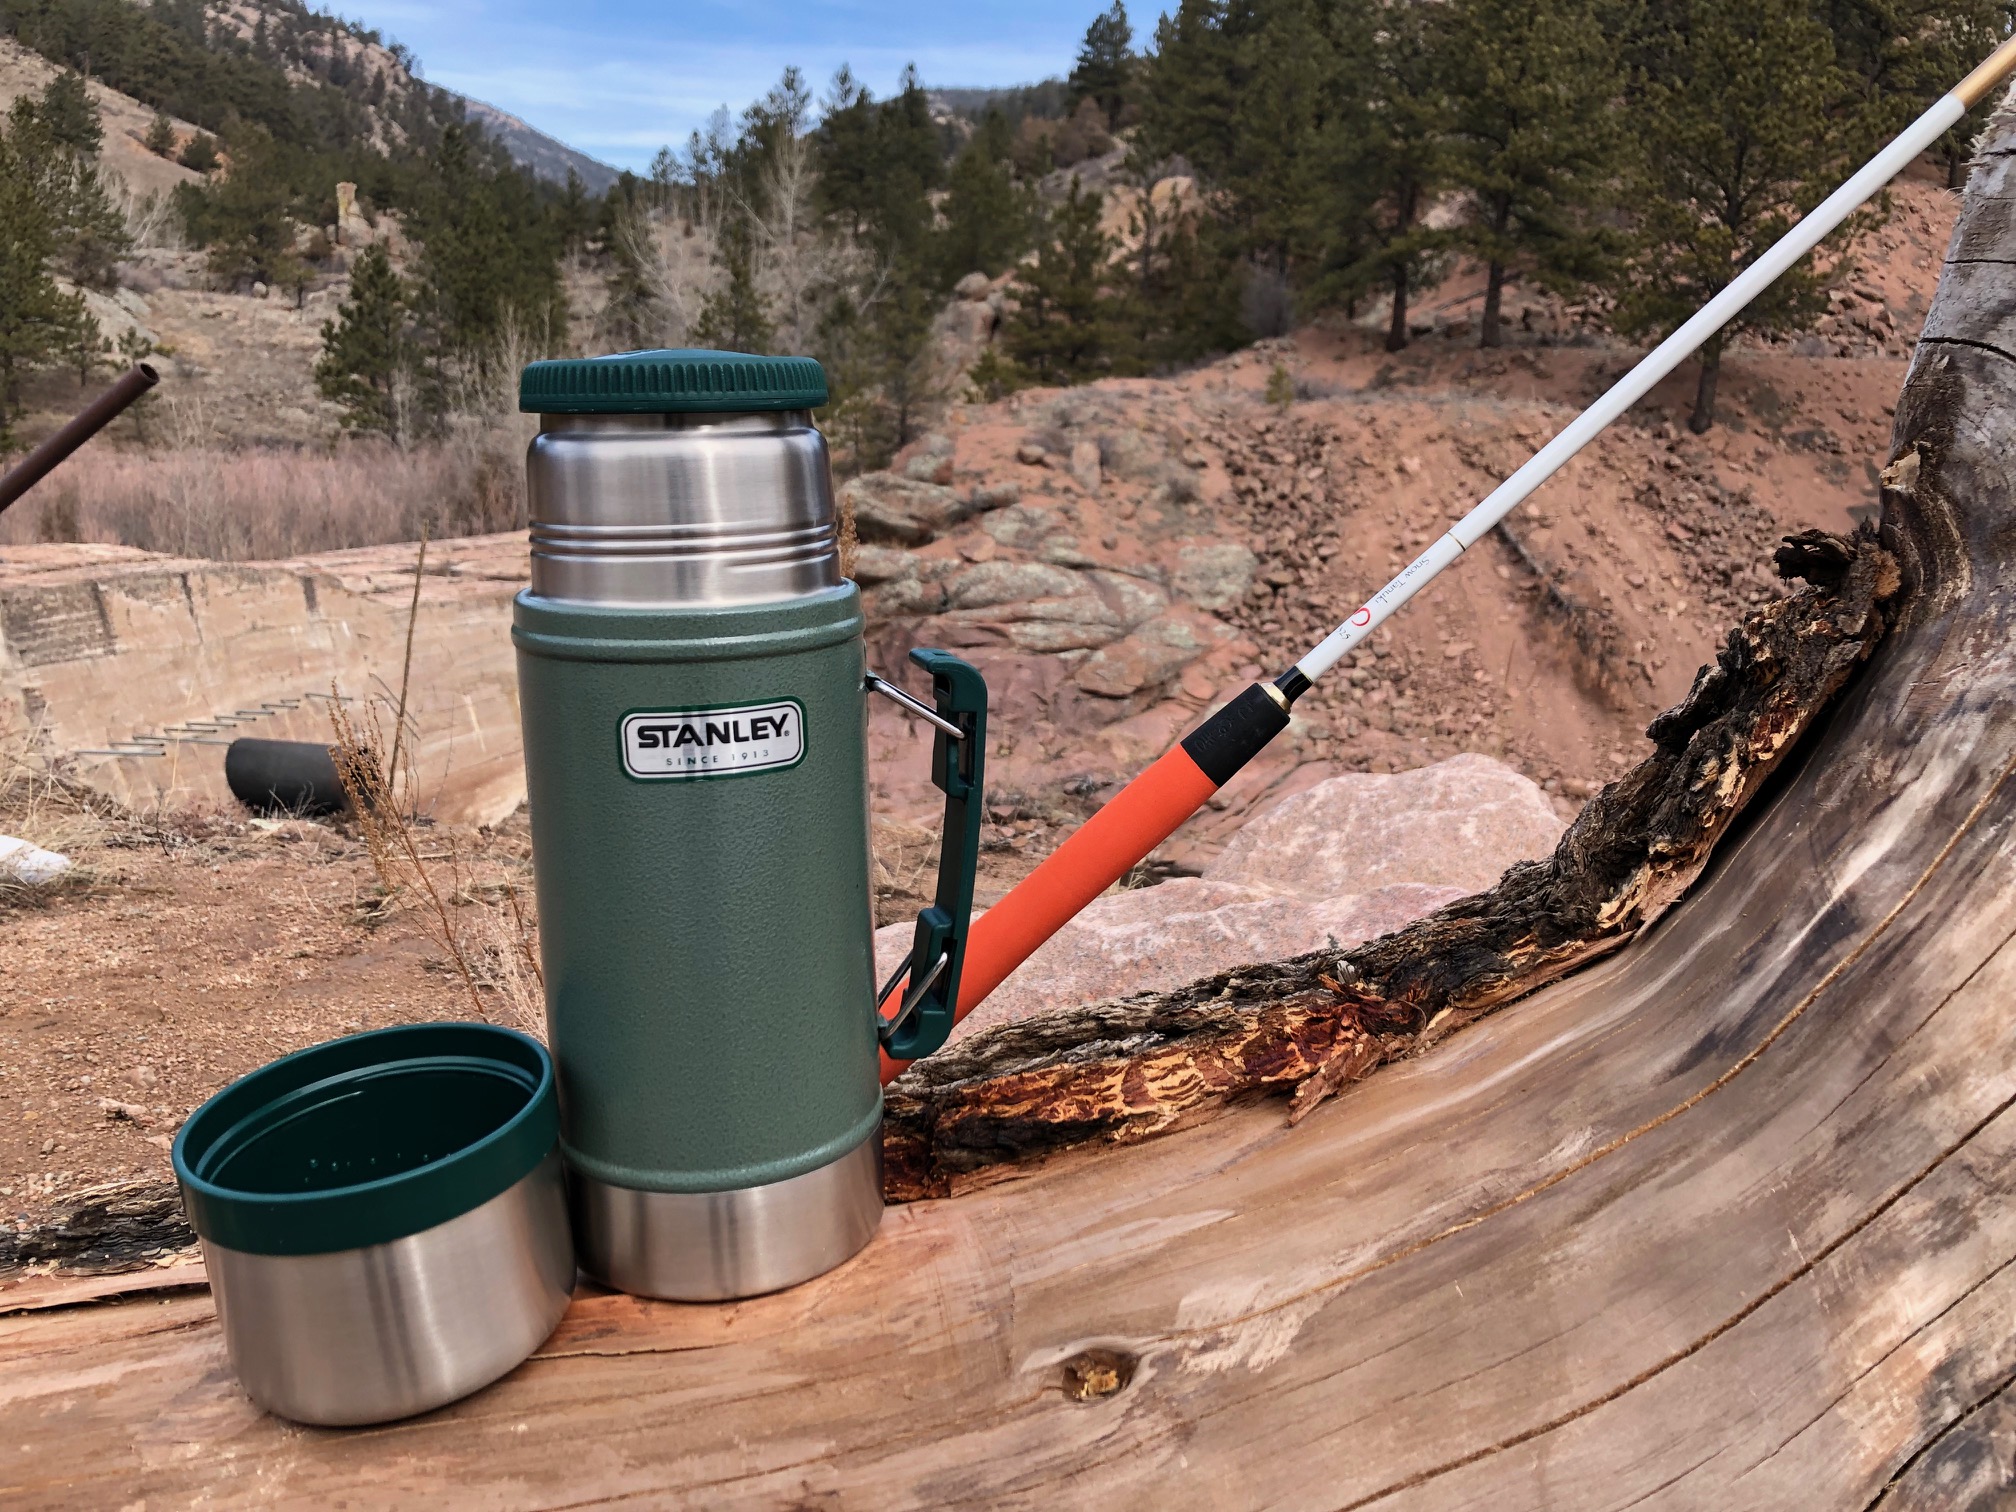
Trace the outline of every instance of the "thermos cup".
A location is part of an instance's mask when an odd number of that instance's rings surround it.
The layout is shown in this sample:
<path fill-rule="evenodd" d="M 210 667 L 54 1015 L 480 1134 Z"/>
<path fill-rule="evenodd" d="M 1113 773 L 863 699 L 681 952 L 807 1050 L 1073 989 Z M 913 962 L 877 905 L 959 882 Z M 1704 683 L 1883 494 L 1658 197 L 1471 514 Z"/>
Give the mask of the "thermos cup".
<path fill-rule="evenodd" d="M 558 1157 L 554 1075 L 547 1051 L 528 1036 L 484 1023 L 406 1025 L 354 1035 L 293 1053 L 234 1082 L 191 1114 L 173 1144 L 172 1159 L 187 1211 L 200 1239 L 231 1363 L 250 1397 L 278 1414 L 313 1425 L 353 1425 L 391 1420 L 450 1403 L 514 1369 L 551 1333 L 567 1306 L 576 1279 Z"/>
<path fill-rule="evenodd" d="M 946 860 L 894 1027 L 877 1011 L 866 754 L 864 619 L 858 589 L 842 577 L 827 448 L 809 413 L 827 400 L 824 372 L 812 359 L 662 351 L 534 363 L 523 373 L 520 407 L 543 417 L 528 453 L 532 580 L 513 613 L 550 1041 L 559 1072 L 561 1139 L 580 1263 L 587 1273 L 630 1293 L 695 1301 L 751 1295 L 791 1285 L 838 1265 L 871 1238 L 881 1214 L 878 1039 L 920 1055 L 950 1027 L 977 847 L 986 690 L 973 669 L 942 653 L 916 653 L 935 682 L 936 777 L 948 793 Z"/>

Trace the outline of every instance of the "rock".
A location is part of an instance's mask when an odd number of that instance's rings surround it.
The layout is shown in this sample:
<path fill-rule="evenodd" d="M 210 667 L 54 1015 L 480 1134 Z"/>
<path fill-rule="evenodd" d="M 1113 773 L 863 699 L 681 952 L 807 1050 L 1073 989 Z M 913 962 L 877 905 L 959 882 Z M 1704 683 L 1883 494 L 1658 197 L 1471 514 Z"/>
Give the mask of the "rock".
<path fill-rule="evenodd" d="M 842 506 L 852 508 L 859 537 L 865 543 L 923 544 L 971 513 L 970 503 L 956 491 L 941 484 L 918 481 L 883 472 L 861 475 L 841 487 Z"/>
<path fill-rule="evenodd" d="M 1129 628 L 1133 628 L 1161 612 L 1169 604 L 1166 596 L 1153 586 L 1129 574 L 1095 569 L 1085 574 L 1095 589 L 1115 608 Z"/>
<path fill-rule="evenodd" d="M 1068 598 L 1090 593 L 1090 586 L 1076 573 L 1039 563 L 1018 563 L 998 560 L 974 565 L 955 578 L 949 588 L 949 602 L 954 609 L 977 609 L 1047 598 Z"/>
<path fill-rule="evenodd" d="M 269 296 L 270 291 L 268 286 L 262 281 L 255 280 L 251 287 L 251 294 L 254 298 L 263 300 Z"/>
<path fill-rule="evenodd" d="M 1096 649 L 1122 638 L 1127 628 L 1120 615 L 1076 575 L 1064 574 L 1074 579 L 1075 592 L 1035 598 L 1016 597 L 985 605 L 954 608 L 943 615 L 933 629 L 968 645 L 1004 640 L 1019 650 L 1048 653 Z M 1011 581 L 1014 570 L 1046 570 L 1038 564 L 1019 564 L 997 561 L 967 568 L 966 576 L 987 575 L 970 590 L 978 596 L 995 597 L 992 585 Z"/>
<path fill-rule="evenodd" d="M 1101 481 L 1101 466 L 1100 451 L 1097 441 L 1083 440 L 1073 445 L 1070 455 L 1070 472 L 1074 479 L 1089 493 L 1098 493 Z"/>
<path fill-rule="evenodd" d="M 1001 509 L 1019 502 L 1022 495 L 1021 485 L 1011 481 L 982 485 L 975 488 L 971 495 L 972 508 L 978 513 L 985 513 Z"/>
<path fill-rule="evenodd" d="M 1166 445 L 1158 434 L 1135 427 L 1121 427 L 1101 437 L 1100 453 L 1103 476 L 1150 482 L 1160 476 L 1168 465 Z"/>
<path fill-rule="evenodd" d="M 1048 455 L 1047 450 L 1041 445 L 1033 441 L 1024 441 L 1016 448 L 1016 460 L 1024 465 L 1039 466 L 1044 463 Z"/>
<path fill-rule="evenodd" d="M 1361 944 L 1493 883 L 1507 866 L 1551 851 L 1563 826 L 1536 785 L 1489 757 L 1466 755 L 1426 768 L 1387 776 L 1347 775 L 1323 781 L 1251 820 L 1203 875 L 1097 898 L 1017 970 L 954 1033 L 959 1036 L 1047 1011 L 1148 990 L 1165 990 L 1236 965 Z M 909 947 L 913 927 L 904 923 L 877 932 L 877 957 L 886 973 Z M 1121 645 L 1143 643 L 1139 632 Z"/>
<path fill-rule="evenodd" d="M 368 247 L 375 240 L 374 229 L 361 212 L 357 204 L 355 183 L 339 182 L 336 187 L 337 221 L 331 230 L 331 240 L 338 246 L 353 249 Z"/>
<path fill-rule="evenodd" d="M 892 580 L 873 590 L 871 601 L 872 610 L 877 617 L 890 617 L 939 614 L 946 609 L 946 593 L 942 583 L 915 575 Z"/>
<path fill-rule="evenodd" d="M 132 334 L 150 342 L 155 339 L 156 332 L 141 321 L 147 307 L 137 298 L 131 302 L 92 288 L 70 286 L 67 281 L 60 285 L 67 294 L 81 295 L 87 311 L 98 324 L 101 335 L 115 342 L 122 337 Z M 134 307 L 140 305 L 140 313 L 136 315 Z"/>
<path fill-rule="evenodd" d="M 1035 506 L 1013 504 L 1005 506 L 982 521 L 981 528 L 1005 547 L 1018 550 L 1036 550 L 1046 538 L 1060 529 L 1060 523 L 1053 511 Z"/>
<path fill-rule="evenodd" d="M 71 870 L 73 863 L 67 856 L 41 848 L 19 838 L 0 835 L 0 881 L 25 886 L 42 886 L 53 882 Z"/>
<path fill-rule="evenodd" d="M 984 300 L 980 302 L 956 302 L 948 306 L 939 317 L 953 350 L 975 351 L 984 345 L 992 334 L 998 319 L 998 312 Z"/>
<path fill-rule="evenodd" d="M 1061 566 L 1075 568 L 1090 568 L 1100 565 L 1100 559 L 1084 550 L 1074 535 L 1066 533 L 1049 536 L 1041 544 L 1040 553 L 1044 561 Z"/>
<path fill-rule="evenodd" d="M 1169 639 L 1149 633 L 1134 633 L 1098 650 L 1079 667 L 1073 677 L 1077 687 L 1100 697 L 1123 698 L 1146 689 L 1155 689 L 1171 680 L 1197 656 L 1199 647 L 1173 644 Z"/>
<path fill-rule="evenodd" d="M 864 589 L 908 577 L 914 577 L 918 571 L 917 559 L 905 550 L 879 545 L 862 545 L 855 551 L 853 580 Z"/>
<path fill-rule="evenodd" d="M 1194 877 L 1099 897 L 1020 967 L 953 1032 L 955 1038 L 1050 1011 L 1143 991 L 1168 989 L 1247 962 L 1281 959 L 1325 948 L 1346 948 L 1398 928 L 1464 894 L 1457 888 L 1399 885 L 1337 899 L 1309 901 Z M 893 970 L 911 944 L 915 925 L 904 923 L 877 931 L 878 966 L 883 974 Z"/>
<path fill-rule="evenodd" d="M 1200 608 L 1215 611 L 1225 610 L 1238 603 L 1248 593 L 1259 560 L 1247 546 L 1235 543 L 1185 546 L 1179 550 L 1171 586 L 1176 595 Z"/>
<path fill-rule="evenodd" d="M 953 442 L 943 434 L 935 433 L 924 437 L 902 465 L 902 476 L 913 481 L 948 485 L 952 476 Z"/>
<path fill-rule="evenodd" d="M 1488 756 L 1464 754 L 1425 768 L 1393 774 L 1344 774 L 1290 797 L 1245 825 L 1205 872 L 1213 880 L 1261 886 L 1289 886 L 1305 896 L 1336 896 L 1402 882 L 1461 888 L 1466 894 L 1491 887 L 1511 863 L 1550 854 L 1565 826 L 1538 785 Z"/>
<path fill-rule="evenodd" d="M 964 276 L 955 284 L 953 292 L 956 297 L 965 301 L 986 301 L 991 289 L 991 281 L 985 272 L 975 271 Z"/>

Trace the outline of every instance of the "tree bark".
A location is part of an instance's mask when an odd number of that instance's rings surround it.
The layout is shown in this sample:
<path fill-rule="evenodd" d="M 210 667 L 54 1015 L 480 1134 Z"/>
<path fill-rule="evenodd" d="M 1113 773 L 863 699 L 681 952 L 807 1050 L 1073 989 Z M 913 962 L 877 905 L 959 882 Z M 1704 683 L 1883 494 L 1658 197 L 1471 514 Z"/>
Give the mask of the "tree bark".
<path fill-rule="evenodd" d="M 1702 348 L 1697 392 L 1689 422 L 1689 430 L 1696 435 L 1705 434 L 1714 424 L 1722 351 L 1722 342 L 1718 338 L 1712 340 Z"/>
<path fill-rule="evenodd" d="M 1408 268 L 1404 259 L 1393 263 L 1391 274 L 1393 291 L 1391 318 L 1384 348 L 1390 352 L 1397 352 L 1406 348 L 1409 342 L 1408 327 Z"/>
<path fill-rule="evenodd" d="M 1480 347 L 1486 349 L 1502 346 L 1502 299 L 1506 270 L 1502 262 L 1493 260 L 1489 265 L 1481 324 Z"/>

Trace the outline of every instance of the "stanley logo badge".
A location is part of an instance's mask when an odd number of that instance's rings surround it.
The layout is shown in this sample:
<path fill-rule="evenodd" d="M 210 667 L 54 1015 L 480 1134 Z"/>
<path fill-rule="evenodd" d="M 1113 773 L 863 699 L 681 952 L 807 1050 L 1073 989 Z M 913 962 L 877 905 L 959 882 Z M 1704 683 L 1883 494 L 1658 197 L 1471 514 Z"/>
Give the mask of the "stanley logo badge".
<path fill-rule="evenodd" d="M 803 708 L 793 699 L 754 705 L 708 709 L 632 712 L 623 718 L 619 734 L 624 769 L 631 777 L 647 780 L 674 780 L 750 774 L 795 766 L 804 755 Z"/>

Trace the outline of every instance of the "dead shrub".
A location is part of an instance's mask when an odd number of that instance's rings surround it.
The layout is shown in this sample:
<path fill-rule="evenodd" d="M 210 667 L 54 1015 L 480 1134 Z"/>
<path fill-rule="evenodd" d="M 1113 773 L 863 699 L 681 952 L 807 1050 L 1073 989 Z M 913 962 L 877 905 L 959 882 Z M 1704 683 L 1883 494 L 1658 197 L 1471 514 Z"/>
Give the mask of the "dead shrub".
<path fill-rule="evenodd" d="M 437 947 L 460 982 L 478 1019 L 508 1025 L 543 1038 L 544 1011 L 543 974 L 538 958 L 536 922 L 524 907 L 516 875 L 474 851 L 462 833 L 425 824 L 415 816 L 410 764 L 396 793 L 376 753 L 385 747 L 377 704 L 366 702 L 354 719 L 340 696 L 329 703 L 336 765 L 380 887 L 371 918 L 382 918 L 410 907 L 423 934 Z"/>

